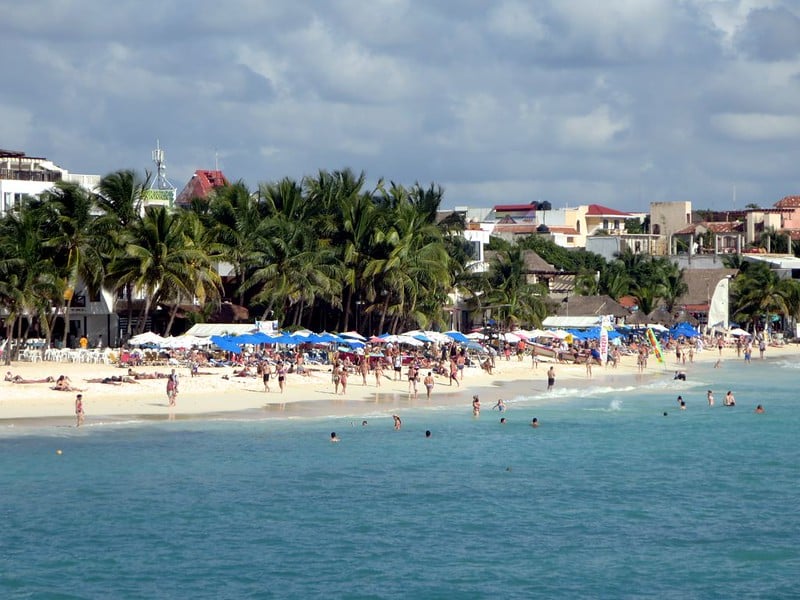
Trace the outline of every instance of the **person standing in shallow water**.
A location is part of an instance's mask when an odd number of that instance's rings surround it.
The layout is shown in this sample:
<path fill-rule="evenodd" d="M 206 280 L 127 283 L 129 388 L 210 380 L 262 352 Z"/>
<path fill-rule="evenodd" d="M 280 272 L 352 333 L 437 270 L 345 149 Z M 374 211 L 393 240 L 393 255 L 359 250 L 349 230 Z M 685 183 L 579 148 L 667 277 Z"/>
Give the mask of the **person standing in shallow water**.
<path fill-rule="evenodd" d="M 473 398 L 472 404 L 473 416 L 477 417 L 480 415 L 480 411 L 481 407 L 479 397 L 478 395 L 474 395 Z"/>
<path fill-rule="evenodd" d="M 425 377 L 423 382 L 426 390 L 427 400 L 430 400 L 433 388 L 434 388 L 435 382 L 432 372 L 429 371 Z"/>
<path fill-rule="evenodd" d="M 79 427 L 83 424 L 85 416 L 82 401 L 82 394 L 77 394 L 75 402 L 75 411 L 77 423 L 76 422 L 76 427 Z"/>

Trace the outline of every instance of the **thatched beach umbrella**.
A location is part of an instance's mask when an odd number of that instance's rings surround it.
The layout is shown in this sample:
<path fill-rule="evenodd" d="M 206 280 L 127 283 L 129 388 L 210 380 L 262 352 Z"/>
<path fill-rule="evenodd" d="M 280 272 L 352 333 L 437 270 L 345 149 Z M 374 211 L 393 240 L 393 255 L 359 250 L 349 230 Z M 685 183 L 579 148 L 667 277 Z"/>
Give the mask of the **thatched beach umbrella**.
<path fill-rule="evenodd" d="M 636 311 L 631 314 L 632 315 L 625 317 L 625 325 L 646 325 L 648 322 L 648 317 L 641 311 Z"/>
<path fill-rule="evenodd" d="M 672 315 L 667 311 L 663 309 L 654 309 L 647 317 L 648 323 L 657 323 L 665 325 L 671 325 L 673 321 Z"/>
<path fill-rule="evenodd" d="M 679 323 L 686 322 L 690 324 L 695 327 L 699 324 L 699 320 L 690 314 L 685 311 L 682 311 L 675 317 L 674 322 L 675 324 Z"/>

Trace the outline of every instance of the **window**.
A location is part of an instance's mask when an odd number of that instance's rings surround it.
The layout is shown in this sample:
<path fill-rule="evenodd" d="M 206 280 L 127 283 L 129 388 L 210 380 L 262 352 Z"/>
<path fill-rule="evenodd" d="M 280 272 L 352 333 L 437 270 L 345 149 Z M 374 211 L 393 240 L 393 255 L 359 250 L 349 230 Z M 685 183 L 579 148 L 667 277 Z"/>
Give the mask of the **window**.
<path fill-rule="evenodd" d="M 574 243 L 574 237 L 568 236 L 567 235 L 566 242 L 569 243 Z"/>
<path fill-rule="evenodd" d="M 603 229 L 606 229 L 606 231 L 609 227 L 609 221 L 606 219 L 604 219 L 603 222 Z"/>
<path fill-rule="evenodd" d="M 614 220 L 614 229 L 616 230 L 620 229 L 619 222 L 619 220 Z"/>
<path fill-rule="evenodd" d="M 581 232 L 581 223 L 580 221 L 576 221 L 576 229 L 579 235 Z"/>

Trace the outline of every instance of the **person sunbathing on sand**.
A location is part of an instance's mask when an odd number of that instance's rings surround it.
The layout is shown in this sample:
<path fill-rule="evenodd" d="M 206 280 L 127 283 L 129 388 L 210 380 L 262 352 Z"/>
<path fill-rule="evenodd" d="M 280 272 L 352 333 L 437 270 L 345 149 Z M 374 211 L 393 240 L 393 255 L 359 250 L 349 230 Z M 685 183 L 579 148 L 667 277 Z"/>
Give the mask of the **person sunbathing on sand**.
<path fill-rule="evenodd" d="M 128 376 L 132 377 L 135 379 L 157 379 L 168 378 L 170 374 L 158 373 L 144 373 L 136 372 L 129 368 L 128 371 Z"/>
<path fill-rule="evenodd" d="M 86 379 L 87 382 L 92 383 L 99 383 L 115 385 L 120 385 L 123 383 L 131 383 L 136 384 L 140 383 L 132 377 L 124 376 L 107 376 L 109 377 L 100 378 Z"/>
<path fill-rule="evenodd" d="M 56 380 L 51 376 L 40 379 L 25 379 L 18 375 L 12 375 L 10 371 L 5 375 L 5 380 L 17 384 L 27 384 L 44 383 L 53 382 Z"/>
<path fill-rule="evenodd" d="M 62 374 L 56 381 L 55 387 L 50 388 L 57 391 L 85 391 L 79 388 L 72 387 L 70 378 Z"/>

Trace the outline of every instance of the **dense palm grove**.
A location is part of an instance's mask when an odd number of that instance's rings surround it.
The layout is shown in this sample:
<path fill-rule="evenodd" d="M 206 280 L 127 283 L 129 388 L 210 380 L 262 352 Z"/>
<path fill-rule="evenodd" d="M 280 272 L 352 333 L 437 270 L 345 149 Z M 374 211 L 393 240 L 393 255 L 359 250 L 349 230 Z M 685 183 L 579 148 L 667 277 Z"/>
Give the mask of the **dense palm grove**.
<path fill-rule="evenodd" d="M 253 318 L 276 319 L 283 325 L 342 331 L 356 327 L 370 333 L 410 328 L 438 328 L 450 326 L 449 306 L 454 290 L 473 310 L 476 323 L 488 313 L 503 325 L 537 326 L 554 309 L 543 286 L 529 283 L 525 267 L 525 250 L 533 250 L 558 269 L 578 273 L 575 292 L 589 295 L 601 293 L 616 298 L 631 294 L 645 313 L 661 305 L 670 311 L 686 289 L 680 270 L 666 258 L 625 253 L 610 263 L 590 252 L 566 250 L 536 235 L 512 244 L 493 238 L 489 270 L 479 273 L 469 270 L 470 246 L 459 234 L 466 225 L 455 212 L 441 219 L 442 190 L 436 185 L 407 187 L 382 182 L 367 189 L 364 175 L 344 170 L 262 184 L 254 192 L 240 182 L 220 189 L 208 200 L 195 200 L 188 209 L 140 208 L 140 198 L 148 182 L 132 171 L 113 172 L 102 179 L 97 194 L 63 182 L 44 194 L 29 198 L 0 220 L 0 304 L 5 314 L 6 338 L 26 338 L 32 327 L 50 343 L 55 331 L 65 342 L 73 292 L 81 280 L 92 297 L 104 288 L 127 300 L 129 335 L 144 329 L 146 315 L 157 305 L 169 310 L 168 334 L 181 305 L 196 303 L 202 308 L 193 318 L 202 320 L 226 298 L 249 308 Z M 797 282 L 778 279 L 768 268 L 745 263 L 733 286 L 733 316 L 756 327 L 767 313 L 796 318 L 800 301 Z M 220 264 L 231 270 L 224 284 L 217 271 Z M 132 300 L 138 294 L 145 299 L 136 316 Z"/>

